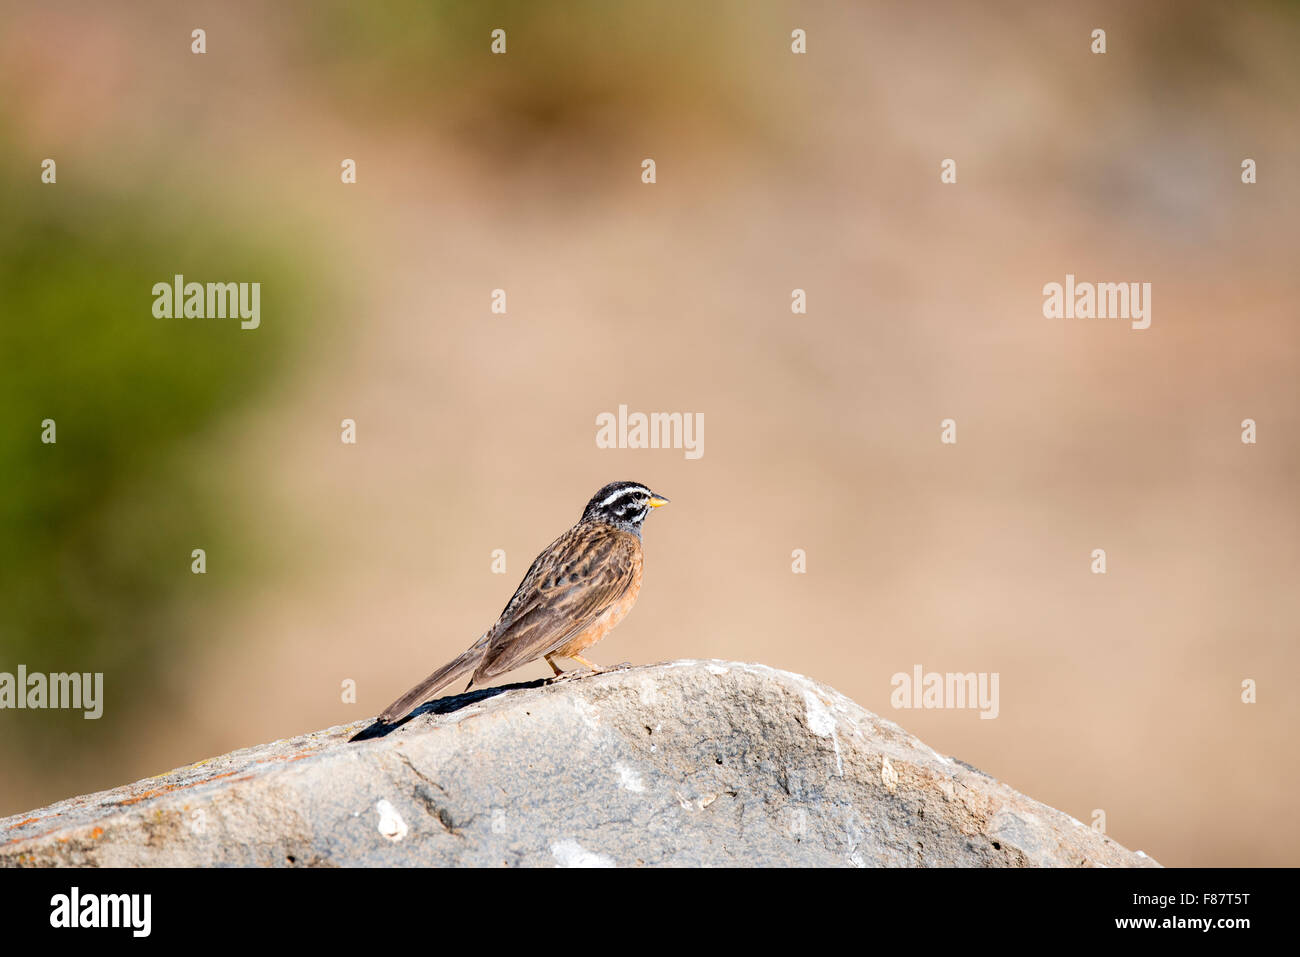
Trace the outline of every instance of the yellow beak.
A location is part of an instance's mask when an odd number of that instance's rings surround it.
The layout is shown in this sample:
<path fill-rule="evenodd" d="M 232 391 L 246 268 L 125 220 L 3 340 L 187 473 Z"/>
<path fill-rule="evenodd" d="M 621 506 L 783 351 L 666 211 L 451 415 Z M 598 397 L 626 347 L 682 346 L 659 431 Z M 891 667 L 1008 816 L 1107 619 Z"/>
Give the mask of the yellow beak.
<path fill-rule="evenodd" d="M 655 508 L 668 504 L 669 504 L 670 500 L 664 497 L 659 496 L 656 494 L 652 494 L 652 496 L 647 503 L 650 507 Z"/>

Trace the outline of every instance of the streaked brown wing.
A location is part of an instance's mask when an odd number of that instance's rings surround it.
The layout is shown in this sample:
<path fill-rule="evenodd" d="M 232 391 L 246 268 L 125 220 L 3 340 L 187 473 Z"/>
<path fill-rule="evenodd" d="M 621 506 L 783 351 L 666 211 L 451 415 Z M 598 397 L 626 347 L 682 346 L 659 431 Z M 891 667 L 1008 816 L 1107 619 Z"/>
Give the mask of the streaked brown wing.
<path fill-rule="evenodd" d="M 594 623 L 601 615 L 622 598 L 633 583 L 640 558 L 640 544 L 636 536 L 604 526 L 577 526 L 556 542 L 538 558 L 495 627 L 476 677 L 492 678 L 552 652 Z"/>

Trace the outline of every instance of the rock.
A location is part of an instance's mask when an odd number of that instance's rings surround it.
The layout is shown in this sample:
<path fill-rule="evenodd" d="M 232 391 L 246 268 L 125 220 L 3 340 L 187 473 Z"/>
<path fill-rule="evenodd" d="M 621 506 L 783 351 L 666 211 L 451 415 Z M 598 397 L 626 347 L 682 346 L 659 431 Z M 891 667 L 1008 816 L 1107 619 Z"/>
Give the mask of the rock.
<path fill-rule="evenodd" d="M 0 820 L 0 864 L 133 866 L 478 865 L 594 866 L 695 865 L 1155 866 L 1152 860 L 950 758 L 939 755 L 907 732 L 807 678 L 758 665 L 683 660 L 562 681 L 494 688 L 436 702 L 406 723 L 368 740 L 349 741 L 366 721 L 243 750 L 136 783 Z"/>

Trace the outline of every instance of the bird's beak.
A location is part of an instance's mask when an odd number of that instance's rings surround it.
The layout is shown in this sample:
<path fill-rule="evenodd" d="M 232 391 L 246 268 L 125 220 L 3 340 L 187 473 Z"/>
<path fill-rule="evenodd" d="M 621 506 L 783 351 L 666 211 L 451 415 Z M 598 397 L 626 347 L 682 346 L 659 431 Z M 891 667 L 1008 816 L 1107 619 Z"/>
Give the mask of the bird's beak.
<path fill-rule="evenodd" d="M 653 493 L 647 503 L 652 508 L 656 508 L 669 503 L 671 500 Z"/>

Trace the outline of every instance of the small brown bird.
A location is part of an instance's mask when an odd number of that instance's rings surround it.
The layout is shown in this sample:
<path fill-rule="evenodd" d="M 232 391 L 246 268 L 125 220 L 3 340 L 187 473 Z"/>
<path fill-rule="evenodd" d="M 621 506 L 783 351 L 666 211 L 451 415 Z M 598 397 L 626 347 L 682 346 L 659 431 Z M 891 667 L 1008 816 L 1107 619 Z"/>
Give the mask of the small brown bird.
<path fill-rule="evenodd" d="M 543 656 L 557 676 L 564 673 L 551 659 L 559 657 L 575 660 L 593 671 L 602 670 L 581 656 L 583 651 L 607 635 L 630 610 L 638 597 L 642 578 L 641 525 L 650 510 L 669 502 L 641 483 L 624 481 L 607 484 L 590 499 L 579 522 L 558 538 L 537 557 L 497 621 L 474 645 L 396 700 L 379 717 L 379 722 L 394 723 L 458 677 L 473 672 L 467 690 Z"/>

